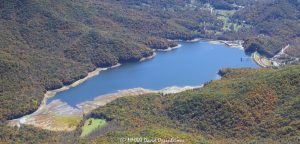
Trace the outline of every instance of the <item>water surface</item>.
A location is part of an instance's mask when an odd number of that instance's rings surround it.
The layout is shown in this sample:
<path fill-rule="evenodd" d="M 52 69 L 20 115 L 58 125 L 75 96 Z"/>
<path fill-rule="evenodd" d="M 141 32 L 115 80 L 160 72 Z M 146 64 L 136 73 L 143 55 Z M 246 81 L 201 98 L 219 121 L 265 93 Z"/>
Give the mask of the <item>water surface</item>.
<path fill-rule="evenodd" d="M 59 93 L 54 97 L 48 100 L 48 103 L 55 99 L 59 99 L 64 102 L 67 102 L 70 106 L 75 106 L 80 103 L 93 99 L 98 96 L 127 89 L 140 87 L 148 89 L 157 90 L 167 87 L 174 86 L 198 86 L 205 82 L 219 78 L 218 77 L 217 73 L 219 69 L 224 68 L 259 67 L 247 56 L 246 56 L 242 50 L 235 48 L 230 48 L 223 44 L 211 44 L 207 42 L 195 42 L 193 43 L 181 42 L 182 47 L 178 49 L 168 52 L 158 52 L 155 58 L 146 61 L 127 64 L 123 64 L 122 66 L 102 72 L 98 75 L 88 80 L 80 85 L 65 91 Z M 244 61 L 240 61 L 242 57 Z"/>

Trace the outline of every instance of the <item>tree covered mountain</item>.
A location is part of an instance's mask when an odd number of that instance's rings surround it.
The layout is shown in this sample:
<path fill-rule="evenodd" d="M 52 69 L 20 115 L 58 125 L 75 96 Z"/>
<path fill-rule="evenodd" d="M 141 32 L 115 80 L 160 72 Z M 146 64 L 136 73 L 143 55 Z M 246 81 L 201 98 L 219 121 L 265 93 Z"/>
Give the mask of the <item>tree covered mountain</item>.
<path fill-rule="evenodd" d="M 172 39 L 190 39 L 201 36 L 201 33 L 195 31 L 198 27 L 198 22 L 206 19 L 210 19 L 212 26 L 217 27 L 217 21 L 208 13 L 201 9 L 192 11 L 197 15 L 190 15 L 188 10 L 184 10 L 182 5 L 166 2 L 152 3 L 150 7 L 146 6 L 140 7 L 141 3 L 133 3 L 130 1 L 70 1 L 66 0 L 52 1 L 38 1 L 32 0 L 20 1 L 16 0 L 8 1 L 0 1 L 0 32 L 0 58 L 1 90 L 0 119 L 2 120 L 15 118 L 34 111 L 38 106 L 43 97 L 43 93 L 47 90 L 55 89 L 73 82 L 87 75 L 87 72 L 91 71 L 97 67 L 106 67 L 125 62 L 136 61 L 153 54 L 152 49 L 165 49 L 169 47 L 176 46 L 176 43 L 167 41 L 167 38 Z M 164 7 L 166 3 L 174 6 L 169 9 L 163 10 L 159 8 L 153 10 L 152 8 L 158 6 Z"/>
<path fill-rule="evenodd" d="M 299 108 L 300 88 L 300 69 L 299 64 L 278 69 L 228 69 L 222 70 L 223 76 L 221 80 L 207 82 L 203 88 L 188 91 L 176 94 L 164 95 L 157 94 L 123 98 L 119 99 L 104 107 L 98 109 L 92 112 L 91 117 L 100 118 L 106 118 L 111 124 L 119 127 L 118 129 L 107 133 L 97 133 L 104 136 L 92 137 L 96 135 L 92 135 L 88 139 L 92 141 L 103 142 L 108 142 L 112 140 L 118 140 L 118 137 L 164 137 L 173 136 L 185 139 L 187 143 L 227 143 L 256 142 L 260 143 L 265 142 L 273 143 L 277 142 L 284 143 L 296 143 L 299 139 L 300 129 L 299 120 L 300 112 Z"/>
<path fill-rule="evenodd" d="M 267 57 L 271 57 L 278 53 L 279 51 L 287 45 L 291 45 L 287 52 L 290 55 L 299 57 L 300 52 L 299 43 L 299 32 L 300 24 L 299 26 L 300 4 L 298 1 L 290 0 L 279 0 L 268 3 L 262 4 L 257 4 L 246 7 L 234 15 L 232 18 L 237 20 L 242 21 L 252 26 L 251 29 L 252 35 L 245 39 L 246 43 L 245 42 L 246 51 L 252 52 L 256 50 Z"/>
<path fill-rule="evenodd" d="M 203 88 L 191 90 L 175 94 L 149 94 L 145 95 L 120 98 L 105 106 L 95 110 L 84 119 L 98 118 L 107 120 L 107 125 L 99 128 L 86 137 L 80 137 L 81 129 L 80 125 L 76 131 L 67 133 L 60 133 L 48 132 L 23 126 L 19 129 L 10 130 L 8 126 L 1 127 L 1 139 L 8 142 L 14 141 L 25 142 L 40 142 L 75 143 L 117 143 L 122 137 L 142 137 L 150 139 L 155 138 L 168 138 L 172 137 L 183 140 L 187 143 L 297 143 L 299 140 L 300 129 L 299 125 L 300 79 L 300 65 L 293 65 L 277 69 L 225 69 L 221 71 L 223 78 L 215 81 L 207 82 Z"/>
<path fill-rule="evenodd" d="M 64 134 L 45 131 L 26 126 L 19 129 L 6 127 L 7 120 L 20 117 L 36 110 L 43 98 L 46 90 L 53 90 L 72 83 L 98 67 L 106 67 L 121 63 L 136 61 L 153 54 L 153 50 L 176 46 L 176 42 L 168 41 L 168 39 L 190 40 L 194 38 L 203 38 L 229 40 L 243 39 L 245 50 L 250 53 L 257 51 L 264 56 L 271 57 L 278 53 L 285 45 L 291 45 L 285 52 L 294 57 L 300 57 L 299 37 L 300 29 L 299 17 L 300 11 L 300 3 L 296 0 L 220 0 L 216 1 L 206 0 L 120 0 L 0 0 L 0 130 L 0 140 L 6 142 L 46 142 L 61 142 L 62 136 L 69 137 L 71 141 L 76 141 L 79 131 Z M 92 117 L 104 116 L 117 123 L 117 128 L 125 129 L 125 132 L 115 131 L 104 133 L 102 137 L 92 137 L 92 141 L 107 141 L 121 135 L 128 135 L 134 131 L 134 135 L 141 136 L 149 134 L 164 136 L 168 134 L 193 139 L 204 142 L 216 142 L 220 139 L 231 142 L 230 138 L 237 138 L 237 140 L 266 139 L 273 141 L 288 140 L 297 141 L 299 136 L 299 112 L 298 108 L 299 88 L 299 66 L 288 66 L 279 70 L 270 69 L 254 70 L 244 69 L 223 71 L 225 79 L 208 83 L 205 88 L 168 96 L 154 95 L 120 99 L 105 107 L 93 112 Z M 124 113 L 123 109 L 127 109 L 128 115 Z M 150 125 L 144 128 L 144 124 Z"/>

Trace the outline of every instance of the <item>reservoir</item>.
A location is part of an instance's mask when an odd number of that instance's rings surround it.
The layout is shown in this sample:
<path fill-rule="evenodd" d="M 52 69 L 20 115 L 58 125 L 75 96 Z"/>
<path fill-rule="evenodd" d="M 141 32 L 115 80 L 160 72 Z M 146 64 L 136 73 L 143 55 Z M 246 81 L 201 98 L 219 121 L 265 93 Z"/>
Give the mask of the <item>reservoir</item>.
<path fill-rule="evenodd" d="M 168 52 L 157 52 L 157 55 L 152 59 L 141 62 L 139 62 L 124 64 L 119 67 L 100 72 L 100 74 L 91 78 L 79 85 L 68 90 L 60 92 L 55 96 L 47 100 L 47 104 L 54 100 L 58 99 L 74 107 L 78 104 L 86 101 L 93 100 L 95 97 L 127 89 L 136 88 L 142 88 L 154 90 L 157 90 L 173 86 L 199 86 L 208 81 L 218 79 L 219 77 L 217 73 L 221 68 L 243 68 L 247 67 L 256 68 L 258 67 L 249 56 L 245 55 L 243 50 L 236 48 L 231 48 L 223 44 L 212 44 L 208 42 L 181 42 L 182 47 Z"/>

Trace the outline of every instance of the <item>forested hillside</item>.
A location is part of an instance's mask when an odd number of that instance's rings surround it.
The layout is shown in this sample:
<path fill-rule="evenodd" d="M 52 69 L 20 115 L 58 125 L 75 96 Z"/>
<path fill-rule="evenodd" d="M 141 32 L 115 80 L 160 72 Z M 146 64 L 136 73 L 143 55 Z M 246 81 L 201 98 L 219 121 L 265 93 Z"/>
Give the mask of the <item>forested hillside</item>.
<path fill-rule="evenodd" d="M 76 131 L 65 133 L 49 132 L 35 128 L 31 128 L 27 126 L 23 126 L 19 129 L 6 126 L 1 126 L 0 135 L 0 140 L 4 142 L 17 142 L 22 143 L 26 142 L 30 143 L 39 142 L 64 143 L 88 143 L 92 142 L 103 143 L 112 143 L 119 142 L 121 138 L 133 137 L 160 138 L 175 138 L 186 141 L 184 143 L 293 143 L 299 142 L 300 131 L 299 124 L 300 109 L 299 111 L 300 85 L 300 65 L 293 65 L 277 69 L 225 69 L 221 71 L 223 79 L 209 82 L 202 88 L 174 94 L 162 95 L 164 94 L 150 94 L 138 96 L 120 98 L 105 106 L 95 110 L 89 115 L 87 115 L 85 119 L 93 118 L 106 120 L 107 124 L 95 130 L 86 137 L 80 137 L 81 131 L 80 125 Z"/>
<path fill-rule="evenodd" d="M 195 1 L 178 0 L 154 1 L 72 1 L 65 0 L 55 1 L 11 0 L 7 1 L 2 0 L 0 7 L 0 40 L 1 87 L 0 91 L 1 97 L 0 120 L 15 118 L 35 110 L 43 97 L 43 93 L 47 90 L 55 89 L 78 80 L 97 67 L 104 67 L 126 62 L 135 61 L 153 54 L 152 49 L 166 49 L 177 44 L 166 39 L 178 39 L 189 40 L 195 38 L 227 39 L 231 40 L 240 39 L 245 39 L 246 50 L 252 52 L 256 50 L 269 57 L 275 54 L 287 44 L 291 44 L 291 48 L 287 50 L 291 55 L 298 56 L 299 51 L 297 39 L 299 10 L 298 9 L 298 2 L 290 1 L 263 1 L 256 3 L 241 0 L 207 1 L 203 0 Z"/>
<path fill-rule="evenodd" d="M 299 66 L 288 66 L 277 70 L 265 69 L 227 69 L 223 70 L 223 76 L 222 80 L 213 81 L 205 84 L 204 88 L 192 90 L 176 94 L 166 95 L 161 95 L 157 94 L 134 97 L 121 98 L 102 108 L 93 111 L 90 117 L 106 119 L 111 122 L 108 124 L 118 127 L 111 131 L 95 131 L 91 136 L 86 139 L 99 142 L 107 142 L 116 141 L 121 137 L 161 137 L 165 138 L 170 137 L 177 137 L 191 143 L 197 143 L 201 142 L 208 143 L 220 143 L 263 142 L 276 143 L 274 142 L 287 143 L 296 143 L 299 139 L 300 129 L 299 125 L 300 71 L 300 67 Z"/>
<path fill-rule="evenodd" d="M 197 31 L 202 29 L 197 24 L 202 21 L 209 21 L 212 29 L 218 29 L 218 21 L 205 10 L 199 9 L 192 9 L 186 8 L 184 1 L 166 1 L 149 3 L 126 1 L 70 1 L 66 0 L 48 1 L 44 0 L 40 1 L 28 0 L 24 1 L 18 0 L 0 1 L 0 50 L 1 48 L 0 59 L 1 88 L 0 119 L 2 120 L 15 118 L 34 111 L 39 105 L 45 91 L 58 88 L 63 85 L 67 85 L 87 75 L 87 72 L 91 71 L 97 67 L 103 67 L 115 65 L 119 62 L 124 62 L 137 61 L 143 57 L 151 56 L 153 52 L 151 49 L 165 49 L 169 47 L 176 46 L 176 43 L 167 41 L 167 39 L 191 39 L 205 34 Z"/>
<path fill-rule="evenodd" d="M 0 0 L 0 142 L 34 143 L 61 142 L 67 137 L 70 143 L 89 140 L 89 141 L 106 142 L 127 136 L 158 136 L 167 137 L 171 135 L 186 139 L 195 140 L 190 142 L 225 142 L 258 141 L 262 140 L 274 142 L 299 141 L 299 66 L 288 66 L 278 69 L 263 69 L 259 70 L 245 69 L 234 70 L 227 69 L 220 72 L 224 78 L 219 81 L 208 82 L 204 89 L 198 89 L 178 94 L 165 96 L 157 94 L 142 96 L 135 98 L 130 97 L 120 99 L 105 107 L 92 112 L 91 117 L 106 119 L 111 125 L 106 130 L 100 129 L 96 135 L 91 134 L 89 139 L 79 139 L 80 127 L 76 132 L 68 133 L 57 133 L 45 131 L 27 126 L 23 126 L 19 129 L 6 126 L 7 120 L 17 118 L 35 111 L 40 104 L 46 91 L 56 89 L 82 78 L 98 67 L 108 67 L 116 64 L 137 61 L 144 57 L 152 56 L 155 49 L 165 49 L 176 46 L 178 43 L 168 40 L 190 40 L 196 38 L 228 40 L 244 40 L 245 51 L 250 54 L 256 51 L 270 58 L 277 54 L 284 47 L 289 45 L 285 52 L 289 55 L 295 57 L 300 57 L 300 22 L 300 2 L 296 0 L 199 0 L 53 0 Z"/>
<path fill-rule="evenodd" d="M 245 46 L 247 51 L 252 52 L 256 50 L 268 57 L 272 57 L 288 44 L 291 46 L 286 52 L 290 55 L 299 57 L 300 53 L 299 43 L 300 25 L 299 21 L 300 9 L 300 5 L 299 1 L 289 0 L 279 0 L 273 2 L 262 4 L 256 4 L 246 7 L 234 15 L 232 18 L 233 19 L 241 21 L 252 26 L 251 30 L 252 36 L 247 36 Z"/>

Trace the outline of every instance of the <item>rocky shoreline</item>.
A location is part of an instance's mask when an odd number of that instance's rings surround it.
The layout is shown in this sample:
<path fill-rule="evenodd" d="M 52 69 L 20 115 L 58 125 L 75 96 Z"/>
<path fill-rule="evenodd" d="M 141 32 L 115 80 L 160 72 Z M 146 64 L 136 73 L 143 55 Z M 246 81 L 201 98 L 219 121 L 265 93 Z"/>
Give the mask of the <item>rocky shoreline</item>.
<path fill-rule="evenodd" d="M 154 57 L 158 54 L 154 51 L 152 55 L 147 57 L 144 57 L 139 60 L 140 62 L 154 58 Z"/>
<path fill-rule="evenodd" d="M 48 109 L 46 103 L 49 98 L 53 97 L 58 93 L 69 89 L 77 86 L 89 79 L 95 76 L 100 74 L 100 72 L 106 70 L 114 68 L 121 66 L 121 64 L 119 63 L 115 65 L 110 67 L 98 68 L 91 72 L 89 72 L 87 76 L 81 79 L 80 79 L 69 85 L 64 86 L 58 89 L 46 91 L 45 95 L 44 93 L 44 98 L 41 103 L 37 110 L 31 114 L 23 116 L 23 117 L 16 119 L 10 120 L 8 125 L 12 126 L 16 126 L 20 127 L 21 124 L 29 124 L 29 122 L 26 122 L 28 118 L 28 117 L 33 116 L 39 115 L 41 113 L 46 109 Z M 141 58 L 139 61 L 141 62 L 150 59 L 154 58 L 156 55 L 156 54 L 155 50 L 152 51 L 154 52 L 152 56 Z M 181 47 L 181 45 L 179 43 L 177 46 L 168 48 L 169 49 L 163 50 L 157 50 L 160 51 L 169 51 Z M 44 128 L 47 129 L 53 129 L 51 128 Z M 42 126 L 37 126 L 40 127 Z"/>
<path fill-rule="evenodd" d="M 12 126 L 16 126 L 20 127 L 21 124 L 31 124 L 32 119 L 30 121 L 30 118 L 33 118 L 38 115 L 43 114 L 45 111 L 46 110 L 50 109 L 49 106 L 47 107 L 46 103 L 49 98 L 53 97 L 58 93 L 67 90 L 71 88 L 79 85 L 89 79 L 99 74 L 100 74 L 101 71 L 107 70 L 113 68 L 115 68 L 122 65 L 119 63 L 115 65 L 110 67 L 102 68 L 98 68 L 91 72 L 89 72 L 87 76 L 83 78 L 78 80 L 71 84 L 66 86 L 64 86 L 58 89 L 52 90 L 47 91 L 44 95 L 44 98 L 41 103 L 37 110 L 31 114 L 23 116 L 23 117 L 16 119 L 10 120 L 8 124 L 8 125 Z M 37 127 L 43 127 L 38 124 Z M 49 128 L 44 128 L 47 129 L 51 129 Z"/>
<path fill-rule="evenodd" d="M 21 118 L 9 121 L 9 126 L 20 126 L 21 124 L 32 125 L 32 126 L 52 131 L 71 131 L 75 130 L 82 119 L 84 115 L 89 113 L 93 110 L 99 107 L 104 106 L 109 103 L 117 99 L 122 97 L 133 96 L 137 96 L 145 94 L 154 93 L 159 93 L 163 95 L 177 93 L 197 88 L 201 88 L 203 85 L 194 87 L 192 86 L 178 87 L 174 86 L 165 88 L 161 90 L 151 90 L 140 88 L 136 88 L 124 90 L 114 93 L 103 95 L 96 97 L 93 101 L 88 101 L 78 104 L 76 108 L 71 106 L 66 103 L 59 100 L 54 100 L 49 104 L 41 106 L 37 111 L 29 115 L 27 115 Z"/>
<path fill-rule="evenodd" d="M 180 44 L 178 44 L 178 45 L 174 47 L 170 47 L 166 49 L 158 49 L 155 51 L 159 51 L 166 52 L 171 51 L 179 48 L 183 46 Z"/>
<path fill-rule="evenodd" d="M 200 38 L 194 38 L 196 39 L 188 40 L 183 40 L 179 39 L 175 40 L 169 40 L 167 41 L 180 42 L 208 42 L 212 44 L 224 44 L 228 46 L 229 47 L 234 48 L 238 48 L 242 50 L 244 50 L 243 43 L 245 42 L 242 40 L 233 40 L 235 41 L 219 40 L 210 39 Z"/>
<path fill-rule="evenodd" d="M 121 91 L 117 93 L 96 97 L 94 101 L 90 101 L 82 103 L 76 106 L 79 108 L 74 108 L 60 101 L 54 101 L 54 104 L 50 104 L 46 105 L 46 101 L 51 97 L 55 96 L 59 92 L 67 90 L 80 84 L 92 77 L 98 75 L 101 71 L 117 67 L 122 64 L 118 64 L 111 67 L 103 68 L 99 68 L 89 73 L 86 77 L 75 82 L 70 85 L 54 90 L 48 91 L 45 94 L 44 99 L 38 110 L 33 113 L 29 115 L 24 116 L 18 119 L 11 120 L 8 125 L 15 126 L 19 126 L 22 124 L 26 124 L 33 125 L 45 129 L 56 131 L 71 131 L 77 127 L 71 127 L 65 124 L 56 124 L 60 122 L 52 121 L 44 117 L 51 117 L 55 116 L 60 117 L 64 117 L 66 112 L 71 113 L 75 113 L 77 118 L 82 118 L 83 114 L 85 114 L 100 106 L 103 106 L 108 103 L 120 97 L 129 96 L 140 95 L 150 93 L 160 93 L 164 94 L 181 92 L 187 90 L 201 87 L 203 86 L 195 87 L 169 87 L 159 91 L 148 90 L 140 88 L 132 89 Z M 232 42 L 228 44 L 228 41 L 221 41 L 210 40 L 209 42 L 215 44 L 220 44 L 218 43 L 226 44 L 226 42 L 228 46 L 243 46 Z M 159 51 L 168 51 L 176 49 L 182 47 L 179 43 L 176 47 L 169 48 L 164 50 L 156 50 Z M 153 55 L 140 59 L 140 61 L 144 61 L 152 58 L 156 56 L 155 50 Z M 195 39 L 187 42 L 205 41 L 202 39 Z M 47 122 L 41 122 L 41 119 L 44 119 Z M 58 111 L 62 111 L 61 114 L 58 114 Z M 60 110 L 56 107 L 62 108 Z M 42 114 L 42 118 L 41 117 Z"/>
<path fill-rule="evenodd" d="M 81 79 L 80 79 L 69 85 L 61 87 L 61 88 L 53 90 L 50 90 L 45 93 L 44 97 L 48 99 L 49 98 L 53 97 L 54 96 L 58 93 L 69 89 L 77 86 L 89 79 L 95 76 L 100 74 L 100 72 L 106 70 L 114 68 L 121 66 L 121 64 L 119 63 L 115 65 L 114 66 L 102 68 L 98 68 L 91 72 L 89 72 L 87 76 Z"/>

